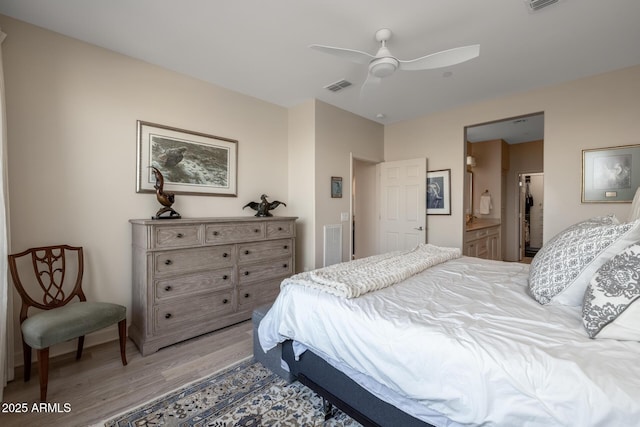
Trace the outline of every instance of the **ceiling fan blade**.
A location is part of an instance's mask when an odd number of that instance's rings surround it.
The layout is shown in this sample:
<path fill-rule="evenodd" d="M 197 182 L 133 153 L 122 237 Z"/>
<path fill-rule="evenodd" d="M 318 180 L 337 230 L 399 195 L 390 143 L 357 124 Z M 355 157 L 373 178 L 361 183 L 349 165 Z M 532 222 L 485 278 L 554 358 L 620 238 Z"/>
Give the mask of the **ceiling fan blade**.
<path fill-rule="evenodd" d="M 367 65 L 371 60 L 375 58 L 374 56 L 362 51 L 328 46 L 323 45 L 311 44 L 309 48 L 333 55 L 359 64 L 363 64 Z"/>
<path fill-rule="evenodd" d="M 479 56 L 480 45 L 470 45 L 468 46 L 460 47 L 442 51 L 419 58 L 412 60 L 400 61 L 399 69 L 407 71 L 432 69 L 450 66 L 464 62 Z"/>
<path fill-rule="evenodd" d="M 360 99 L 367 97 L 374 92 L 373 91 L 380 85 L 382 79 L 373 75 L 368 73 L 367 77 L 360 89 Z"/>

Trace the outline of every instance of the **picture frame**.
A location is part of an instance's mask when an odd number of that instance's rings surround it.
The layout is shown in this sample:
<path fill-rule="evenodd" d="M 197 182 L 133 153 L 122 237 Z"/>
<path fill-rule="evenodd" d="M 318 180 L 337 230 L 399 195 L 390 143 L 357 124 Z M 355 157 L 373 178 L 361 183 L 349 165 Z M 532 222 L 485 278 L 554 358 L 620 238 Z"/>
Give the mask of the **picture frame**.
<path fill-rule="evenodd" d="M 180 194 L 237 197 L 237 187 L 238 141 L 231 139 L 138 120 L 137 125 L 137 179 L 136 192 L 140 193 L 155 192 L 155 179 L 152 173 L 151 165 L 155 167 L 162 173 L 164 180 L 164 191 Z"/>
<path fill-rule="evenodd" d="M 342 184 L 342 177 L 331 177 L 331 198 L 342 198 L 343 191 Z"/>
<path fill-rule="evenodd" d="M 631 203 L 640 184 L 640 144 L 632 145 L 608 147 L 582 150 L 582 180 L 581 203 Z"/>
<path fill-rule="evenodd" d="M 451 215 L 451 185 L 450 183 L 451 169 L 444 169 L 442 170 L 427 171 L 426 193 L 426 201 L 427 207 L 426 211 L 427 215 Z"/>

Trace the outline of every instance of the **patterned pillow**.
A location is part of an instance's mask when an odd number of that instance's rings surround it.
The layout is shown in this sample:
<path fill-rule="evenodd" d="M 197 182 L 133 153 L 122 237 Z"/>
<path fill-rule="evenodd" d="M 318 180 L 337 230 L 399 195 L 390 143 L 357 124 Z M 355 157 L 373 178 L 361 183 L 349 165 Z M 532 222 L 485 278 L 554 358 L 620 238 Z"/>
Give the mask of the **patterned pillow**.
<path fill-rule="evenodd" d="M 633 244 L 601 266 L 590 282 L 584 296 L 583 309 L 583 321 L 588 334 L 592 338 L 609 338 L 621 340 L 635 340 L 640 341 L 640 304 L 633 304 L 640 299 L 640 244 Z"/>
<path fill-rule="evenodd" d="M 530 269 L 529 286 L 529 292 L 533 298 L 542 304 L 556 304 L 572 306 L 578 306 L 582 303 L 585 290 L 591 278 L 600 266 L 631 244 L 640 240 L 640 220 L 628 223 L 619 224 L 614 216 L 593 218 L 576 224 L 561 232 L 549 241 L 535 256 Z"/>

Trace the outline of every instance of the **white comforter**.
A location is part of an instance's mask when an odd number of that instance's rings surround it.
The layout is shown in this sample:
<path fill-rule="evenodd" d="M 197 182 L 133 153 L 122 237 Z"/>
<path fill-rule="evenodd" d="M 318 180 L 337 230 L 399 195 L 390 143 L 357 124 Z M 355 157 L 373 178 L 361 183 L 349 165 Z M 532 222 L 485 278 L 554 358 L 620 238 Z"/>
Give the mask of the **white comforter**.
<path fill-rule="evenodd" d="M 525 293 L 529 266 L 463 257 L 437 265 L 398 284 L 352 299 L 340 298 L 315 289 L 293 286 L 284 287 L 272 308 L 260 324 L 259 337 L 265 351 L 286 339 L 294 339 L 300 349 L 309 348 L 349 375 L 367 389 L 411 414 L 436 426 L 492 425 L 499 426 L 621 426 L 640 425 L 640 343 L 589 339 L 583 329 L 579 307 L 541 306 Z"/>

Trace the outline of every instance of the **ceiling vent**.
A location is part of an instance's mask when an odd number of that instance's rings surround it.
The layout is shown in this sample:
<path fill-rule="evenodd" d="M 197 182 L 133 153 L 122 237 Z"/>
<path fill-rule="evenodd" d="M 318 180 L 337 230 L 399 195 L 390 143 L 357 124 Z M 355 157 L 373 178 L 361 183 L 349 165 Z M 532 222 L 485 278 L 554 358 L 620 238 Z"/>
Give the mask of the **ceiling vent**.
<path fill-rule="evenodd" d="M 558 0 L 526 0 L 526 2 L 531 10 L 536 11 L 541 9 L 545 7 L 558 2 Z"/>
<path fill-rule="evenodd" d="M 342 80 L 336 82 L 325 86 L 325 89 L 327 89 L 333 92 L 337 92 L 348 87 L 352 85 L 352 83 L 346 80 L 342 79 Z"/>

